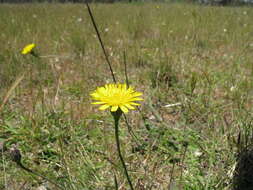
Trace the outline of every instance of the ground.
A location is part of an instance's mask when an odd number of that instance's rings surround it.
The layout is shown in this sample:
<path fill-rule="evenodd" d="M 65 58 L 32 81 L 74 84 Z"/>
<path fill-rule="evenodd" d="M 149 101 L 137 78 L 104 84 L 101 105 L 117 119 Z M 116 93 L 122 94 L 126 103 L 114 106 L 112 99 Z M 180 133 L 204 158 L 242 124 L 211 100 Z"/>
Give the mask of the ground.
<path fill-rule="evenodd" d="M 123 117 L 120 124 L 120 138 L 123 154 L 135 189 L 160 189 L 227 190 L 231 187 L 238 154 L 251 140 L 253 79 L 252 55 L 253 45 L 252 37 L 253 27 L 252 23 L 253 11 L 248 7 L 226 7 L 204 6 L 177 3 L 173 4 L 157 3 L 116 3 L 114 4 L 92 4 L 91 8 L 118 82 L 125 83 L 124 61 L 126 63 L 129 83 L 142 93 L 144 98 L 139 109 L 125 115 L 132 131 L 130 132 Z M 97 106 L 91 105 L 90 93 L 98 86 L 113 82 L 111 74 L 87 10 L 85 4 L 26 4 L 22 5 L 2 4 L 0 8 L 0 121 L 0 143 L 4 143 L 0 156 L 0 189 L 36 189 L 41 188 L 56 189 L 55 185 L 43 178 L 32 174 L 19 167 L 11 160 L 10 150 L 14 145 L 21 151 L 23 165 L 49 179 L 64 189 L 70 190 L 91 189 L 115 189 L 115 176 L 121 190 L 129 188 L 117 156 L 114 133 L 113 119 L 109 111 L 99 111 Z M 30 43 L 36 43 L 35 51 L 39 57 L 21 54 L 22 47 Z"/>

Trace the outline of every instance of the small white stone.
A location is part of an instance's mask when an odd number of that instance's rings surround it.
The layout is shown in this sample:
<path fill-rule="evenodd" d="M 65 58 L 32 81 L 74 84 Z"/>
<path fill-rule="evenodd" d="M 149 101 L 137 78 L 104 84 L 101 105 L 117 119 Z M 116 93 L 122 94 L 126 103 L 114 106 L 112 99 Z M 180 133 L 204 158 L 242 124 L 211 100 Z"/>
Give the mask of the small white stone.
<path fill-rule="evenodd" d="M 202 155 L 203 153 L 198 150 L 194 152 L 194 155 L 198 157 Z"/>
<path fill-rule="evenodd" d="M 236 86 L 232 86 L 230 89 L 230 91 L 234 91 L 236 88 Z"/>

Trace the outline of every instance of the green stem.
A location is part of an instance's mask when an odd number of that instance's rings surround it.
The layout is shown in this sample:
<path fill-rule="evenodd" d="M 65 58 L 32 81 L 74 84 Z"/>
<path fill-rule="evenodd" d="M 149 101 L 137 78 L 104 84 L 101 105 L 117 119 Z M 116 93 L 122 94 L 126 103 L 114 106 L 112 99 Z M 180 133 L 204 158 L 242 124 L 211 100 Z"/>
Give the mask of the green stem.
<path fill-rule="evenodd" d="M 114 116 L 115 126 L 115 136 L 117 148 L 118 154 L 123 167 L 124 171 L 125 174 L 131 190 L 134 190 L 130 177 L 128 174 L 127 168 L 122 155 L 121 152 L 120 146 L 119 135 L 119 120 L 122 113 L 121 110 L 116 111 L 118 112 L 112 112 L 113 118 Z"/>

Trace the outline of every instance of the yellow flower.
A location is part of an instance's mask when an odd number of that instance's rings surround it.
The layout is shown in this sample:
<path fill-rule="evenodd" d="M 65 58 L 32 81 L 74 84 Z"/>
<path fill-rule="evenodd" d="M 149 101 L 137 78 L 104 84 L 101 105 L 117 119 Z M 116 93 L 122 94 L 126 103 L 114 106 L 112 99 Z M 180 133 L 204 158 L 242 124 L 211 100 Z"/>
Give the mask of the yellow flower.
<path fill-rule="evenodd" d="M 32 52 L 35 47 L 35 44 L 33 43 L 31 44 L 29 44 L 24 47 L 21 53 L 24 55 L 29 53 L 33 53 Z"/>
<path fill-rule="evenodd" d="M 115 112 L 120 108 L 122 112 L 127 113 L 129 108 L 130 109 L 134 109 L 136 108 L 132 106 L 137 106 L 141 104 L 135 103 L 135 101 L 139 101 L 144 100 L 138 96 L 142 96 L 142 93 L 134 91 L 135 90 L 131 87 L 128 88 L 126 84 L 108 84 L 102 87 L 98 87 L 94 92 L 90 94 L 95 101 L 96 99 L 96 102 L 91 103 L 94 104 L 102 104 L 99 108 L 100 110 L 104 110 L 110 107 L 111 107 L 111 112 Z"/>

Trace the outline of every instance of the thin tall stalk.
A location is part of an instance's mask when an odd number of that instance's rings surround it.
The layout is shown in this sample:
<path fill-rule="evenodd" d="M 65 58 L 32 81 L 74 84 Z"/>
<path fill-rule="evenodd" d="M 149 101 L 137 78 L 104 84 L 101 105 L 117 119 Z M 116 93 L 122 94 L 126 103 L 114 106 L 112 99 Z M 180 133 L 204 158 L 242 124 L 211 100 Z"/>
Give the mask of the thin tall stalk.
<path fill-rule="evenodd" d="M 58 188 L 56 189 L 67 190 L 64 187 L 58 184 L 52 180 L 41 174 L 34 171 L 23 165 L 21 161 L 22 161 L 22 156 L 18 148 L 15 146 L 10 149 L 10 154 L 12 161 L 14 161 L 19 167 L 27 172 L 28 172 L 36 176 L 38 176 L 54 185 L 54 186 Z"/>
<path fill-rule="evenodd" d="M 115 128 L 115 137 L 117 149 L 118 155 L 122 164 L 124 171 L 125 174 L 129 185 L 131 190 L 134 190 L 130 177 L 128 173 L 126 165 L 123 157 L 121 151 L 119 137 L 119 120 L 122 114 L 122 112 L 123 111 L 119 110 L 115 112 L 112 112 L 113 118 L 114 116 Z"/>
<path fill-rule="evenodd" d="M 89 14 L 93 25 L 94 27 L 98 38 L 102 49 L 105 56 L 105 58 L 107 62 L 112 76 L 114 83 L 116 83 L 116 79 L 112 68 L 111 63 L 109 60 L 109 58 L 105 50 L 103 41 L 102 40 L 101 36 L 98 29 L 94 18 L 88 3 L 86 1 L 86 4 L 88 11 Z"/>

